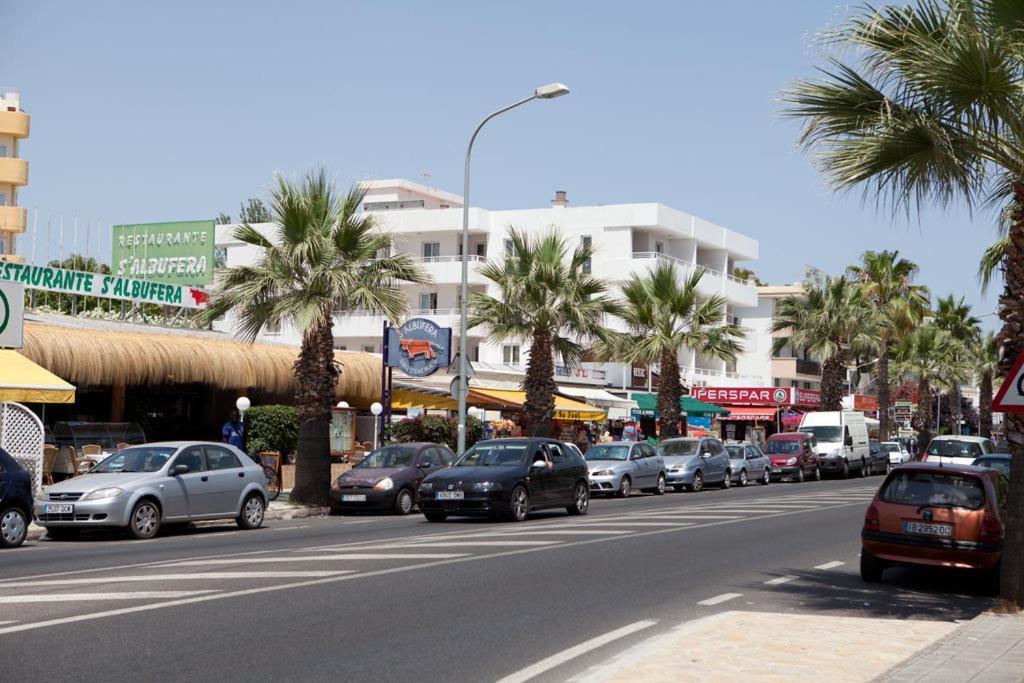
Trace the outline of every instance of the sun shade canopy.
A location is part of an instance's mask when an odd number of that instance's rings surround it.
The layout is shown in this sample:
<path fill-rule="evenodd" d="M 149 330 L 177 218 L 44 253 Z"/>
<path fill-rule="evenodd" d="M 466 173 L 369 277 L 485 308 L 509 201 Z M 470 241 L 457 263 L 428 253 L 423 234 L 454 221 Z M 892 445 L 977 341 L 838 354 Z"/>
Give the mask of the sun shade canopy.
<path fill-rule="evenodd" d="M 13 350 L 0 350 L 0 401 L 28 403 L 49 403 L 70 404 L 75 402 L 75 387 L 54 374 Z"/>

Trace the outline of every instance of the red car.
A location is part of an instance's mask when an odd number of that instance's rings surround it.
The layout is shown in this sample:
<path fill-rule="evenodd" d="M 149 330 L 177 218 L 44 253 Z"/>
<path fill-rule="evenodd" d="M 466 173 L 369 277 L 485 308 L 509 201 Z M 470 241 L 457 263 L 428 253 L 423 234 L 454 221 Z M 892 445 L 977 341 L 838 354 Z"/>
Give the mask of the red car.
<path fill-rule="evenodd" d="M 818 457 L 815 452 L 816 442 L 813 434 L 801 432 L 775 434 L 768 438 L 763 451 L 769 457 L 772 479 L 779 480 L 789 478 L 798 482 L 803 482 L 806 478 L 821 479 Z"/>
<path fill-rule="evenodd" d="M 1008 481 L 999 471 L 968 465 L 909 463 L 896 467 L 886 478 L 866 512 L 862 531 L 861 576 L 867 582 L 881 581 L 885 568 L 896 565 L 920 565 L 978 570 L 986 573 L 991 585 L 998 585 L 999 565 L 1003 548 Z"/>

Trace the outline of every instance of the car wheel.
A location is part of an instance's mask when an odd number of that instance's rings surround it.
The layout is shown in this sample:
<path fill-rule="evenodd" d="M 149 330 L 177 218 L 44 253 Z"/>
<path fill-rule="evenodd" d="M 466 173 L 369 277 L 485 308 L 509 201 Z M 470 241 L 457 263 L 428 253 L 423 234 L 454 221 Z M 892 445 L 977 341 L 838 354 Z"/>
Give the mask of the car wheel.
<path fill-rule="evenodd" d="M 683 485 L 673 485 L 672 489 L 676 492 L 682 492 L 687 488 Z"/>
<path fill-rule="evenodd" d="M 820 466 L 816 466 L 815 469 L 814 476 L 814 480 L 817 481 L 821 481 L 822 477 Z"/>
<path fill-rule="evenodd" d="M 771 482 L 770 475 L 770 471 L 767 467 L 764 471 L 763 479 L 761 481 L 761 485 L 767 485 Z"/>
<path fill-rule="evenodd" d="M 12 548 L 21 545 L 27 536 L 28 522 L 26 515 L 20 509 L 14 508 L 10 508 L 0 513 L 0 547 Z"/>
<path fill-rule="evenodd" d="M 236 521 L 238 526 L 242 529 L 250 530 L 259 528 L 263 523 L 265 515 L 265 504 L 262 496 L 256 493 L 251 493 L 245 500 L 242 507 L 242 511 Z"/>
<path fill-rule="evenodd" d="M 446 512 L 442 511 L 430 511 L 428 512 L 424 512 L 424 516 L 428 522 L 436 523 L 445 521 L 447 517 Z"/>
<path fill-rule="evenodd" d="M 663 495 L 666 490 L 666 479 L 664 473 L 658 475 L 656 486 L 653 491 L 655 495 Z"/>
<path fill-rule="evenodd" d="M 412 512 L 414 505 L 414 499 L 412 493 L 407 489 L 401 489 L 397 495 L 394 510 L 398 514 L 403 515 L 407 515 Z"/>
<path fill-rule="evenodd" d="M 860 560 L 860 574 L 863 581 L 869 583 L 876 583 L 882 581 L 884 571 L 886 567 L 883 562 L 862 548 Z"/>
<path fill-rule="evenodd" d="M 731 486 L 731 472 L 725 471 L 723 480 L 721 484 L 721 489 L 729 489 Z"/>
<path fill-rule="evenodd" d="M 803 466 L 802 466 L 798 469 L 797 482 L 802 484 L 805 480 L 805 474 Z"/>
<path fill-rule="evenodd" d="M 703 487 L 703 475 L 699 470 L 694 473 L 691 485 L 690 486 L 690 490 L 694 492 L 698 492 L 702 491 Z"/>
<path fill-rule="evenodd" d="M 850 474 L 850 469 L 848 461 L 844 460 L 842 470 L 842 478 L 845 479 L 849 478 Z"/>
<path fill-rule="evenodd" d="M 748 482 L 747 474 L 745 469 L 741 469 L 739 475 L 738 484 L 741 488 L 747 486 Z"/>
<path fill-rule="evenodd" d="M 574 488 L 573 497 L 573 503 L 565 508 L 570 515 L 578 516 L 587 514 L 589 506 L 589 490 L 587 485 L 583 482 L 578 482 Z"/>
<path fill-rule="evenodd" d="M 136 503 L 132 510 L 129 520 L 128 531 L 132 537 L 142 540 L 154 538 L 160 527 L 161 515 L 159 507 L 152 499 L 143 499 Z"/>
<path fill-rule="evenodd" d="M 527 518 L 529 511 L 529 496 L 525 488 L 521 484 L 512 491 L 510 498 L 508 511 L 505 517 L 511 521 L 522 522 Z"/>
<path fill-rule="evenodd" d="M 624 475 L 620 481 L 620 485 L 618 488 L 616 495 L 620 498 L 628 498 L 631 492 L 631 480 L 628 475 Z"/>

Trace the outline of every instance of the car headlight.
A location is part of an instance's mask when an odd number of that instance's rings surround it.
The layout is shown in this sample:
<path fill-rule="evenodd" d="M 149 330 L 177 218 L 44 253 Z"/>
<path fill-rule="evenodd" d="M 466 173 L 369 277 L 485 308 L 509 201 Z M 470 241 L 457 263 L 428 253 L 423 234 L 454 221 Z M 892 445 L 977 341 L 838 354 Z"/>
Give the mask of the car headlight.
<path fill-rule="evenodd" d="M 389 477 L 385 477 L 379 481 L 373 486 L 373 490 L 381 491 L 385 491 L 390 490 L 394 488 L 394 484 L 393 480 Z"/>
<path fill-rule="evenodd" d="M 109 488 L 99 489 L 86 494 L 82 499 L 83 501 L 92 500 L 97 500 L 116 497 L 124 493 L 122 489 L 115 487 L 111 487 Z"/>
<path fill-rule="evenodd" d="M 483 492 L 501 490 L 504 486 L 499 482 L 479 482 L 474 484 L 473 489 L 475 491 Z"/>
<path fill-rule="evenodd" d="M 793 465 L 797 464 L 798 460 L 796 457 L 790 457 L 786 462 L 787 465 Z"/>
<path fill-rule="evenodd" d="M 433 491 L 434 486 L 433 482 L 425 482 L 427 481 L 421 483 L 420 487 L 420 491 L 429 493 Z"/>
<path fill-rule="evenodd" d="M 592 472 L 591 476 L 614 476 L 614 471 L 610 469 L 603 469 L 605 470 L 600 470 Z"/>

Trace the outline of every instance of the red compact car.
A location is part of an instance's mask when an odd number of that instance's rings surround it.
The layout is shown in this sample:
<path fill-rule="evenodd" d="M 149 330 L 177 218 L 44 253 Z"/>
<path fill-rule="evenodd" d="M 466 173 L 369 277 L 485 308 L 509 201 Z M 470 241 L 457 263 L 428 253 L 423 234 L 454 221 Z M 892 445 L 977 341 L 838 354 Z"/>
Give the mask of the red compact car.
<path fill-rule="evenodd" d="M 779 480 L 786 478 L 802 483 L 807 478 L 821 480 L 821 474 L 815 449 L 816 445 L 815 437 L 811 433 L 797 432 L 771 435 L 767 440 L 763 452 L 769 457 L 772 479 Z"/>

